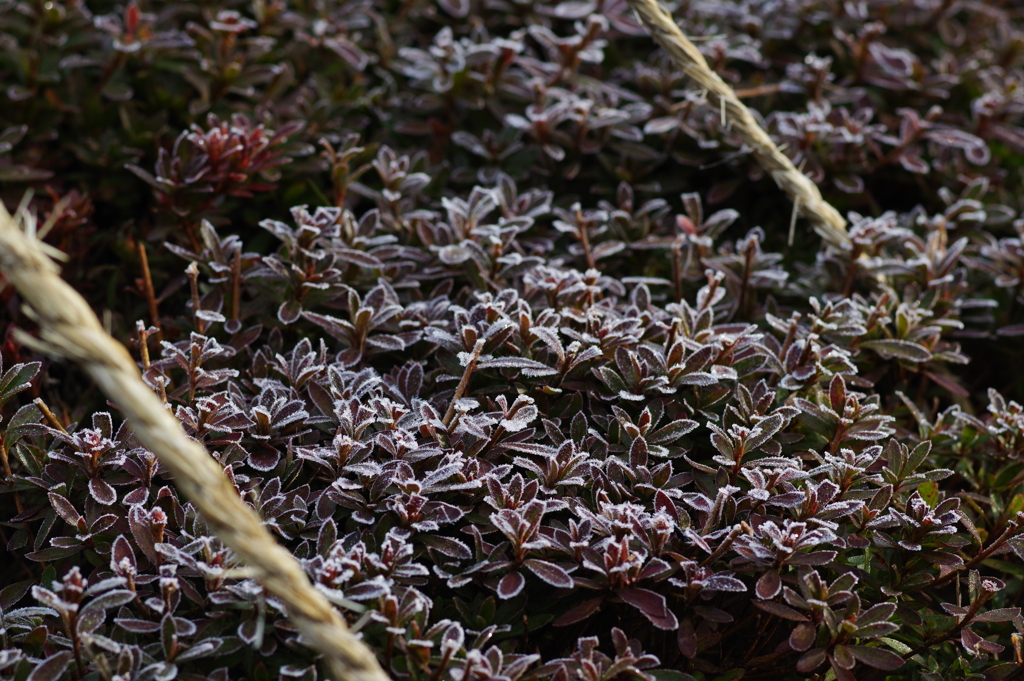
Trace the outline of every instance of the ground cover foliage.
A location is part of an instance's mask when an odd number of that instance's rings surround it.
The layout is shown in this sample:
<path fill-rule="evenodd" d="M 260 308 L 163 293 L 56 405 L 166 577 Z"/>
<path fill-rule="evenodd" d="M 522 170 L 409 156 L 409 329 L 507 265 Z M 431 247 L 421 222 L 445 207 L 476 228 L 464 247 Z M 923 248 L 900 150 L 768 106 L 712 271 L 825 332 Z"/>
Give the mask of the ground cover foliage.
<path fill-rule="evenodd" d="M 0 0 L 0 197 L 68 258 L 63 271 L 137 356 L 146 380 L 212 456 L 397 679 L 469 681 L 547 679 L 1004 679 L 1020 673 L 1024 589 L 1022 368 L 1024 223 L 1018 216 L 1024 142 L 1021 14 L 1008 3 L 925 0 L 694 0 L 669 5 L 712 64 L 763 117 L 766 129 L 851 221 L 849 247 L 826 246 L 799 221 L 789 246 L 791 206 L 732 136 L 727 122 L 652 45 L 623 1 L 405 0 L 108 3 Z M 16 342 L 13 327 L 35 328 L 5 287 L 0 381 L 0 517 L 7 556 L 0 564 L 0 679 L 317 679 L 317 663 L 280 610 L 209 531 L 154 458 L 81 375 Z"/>

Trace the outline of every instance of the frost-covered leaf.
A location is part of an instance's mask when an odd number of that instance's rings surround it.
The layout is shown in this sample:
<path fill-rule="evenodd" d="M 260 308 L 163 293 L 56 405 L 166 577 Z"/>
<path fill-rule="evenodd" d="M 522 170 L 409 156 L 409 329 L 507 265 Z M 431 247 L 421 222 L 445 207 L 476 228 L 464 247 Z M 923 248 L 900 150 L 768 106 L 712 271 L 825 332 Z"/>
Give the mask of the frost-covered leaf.
<path fill-rule="evenodd" d="M 72 651 L 61 651 L 48 657 L 32 669 L 31 673 L 27 676 L 27 681 L 57 681 L 71 663 L 74 657 Z"/>
<path fill-rule="evenodd" d="M 535 559 L 526 559 L 522 564 L 537 576 L 555 588 L 569 589 L 573 587 L 574 583 L 571 576 L 561 567 L 551 562 Z"/>
<path fill-rule="evenodd" d="M 499 598 L 506 599 L 510 599 L 520 594 L 524 587 L 526 582 L 525 578 L 518 572 L 511 572 L 503 577 L 499 582 L 497 586 L 497 591 Z"/>
<path fill-rule="evenodd" d="M 858 347 L 875 351 L 881 356 L 886 359 L 898 358 L 913 362 L 926 362 L 932 358 L 932 353 L 921 345 L 907 341 L 894 339 L 883 339 L 881 340 L 865 341 L 860 343 Z"/>

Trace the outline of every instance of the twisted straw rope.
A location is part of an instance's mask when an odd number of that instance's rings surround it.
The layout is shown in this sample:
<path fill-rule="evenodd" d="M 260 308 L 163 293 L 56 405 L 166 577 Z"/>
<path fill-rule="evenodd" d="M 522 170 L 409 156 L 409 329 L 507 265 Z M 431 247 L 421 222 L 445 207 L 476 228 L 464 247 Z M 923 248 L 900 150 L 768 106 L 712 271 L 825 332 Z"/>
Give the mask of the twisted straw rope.
<path fill-rule="evenodd" d="M 683 71 L 708 93 L 713 104 L 724 107 L 734 129 L 749 147 L 760 164 L 794 201 L 795 209 L 811 220 L 816 231 L 826 240 L 836 246 L 846 246 L 849 242 L 845 221 L 836 209 L 823 199 L 816 185 L 794 166 L 759 125 L 749 110 L 737 97 L 732 88 L 710 69 L 704 57 L 682 32 L 669 13 L 660 6 L 657 0 L 627 0 L 653 38 L 672 58 Z"/>
<path fill-rule="evenodd" d="M 255 511 L 243 502 L 214 459 L 198 443 L 188 438 L 175 418 L 142 379 L 135 363 L 125 348 L 106 333 L 85 300 L 60 278 L 57 267 L 43 252 L 38 242 L 22 233 L 0 201 L 0 268 L 28 303 L 39 326 L 41 339 L 30 339 L 49 353 L 76 361 L 124 413 L 140 442 L 157 455 L 173 474 L 176 487 L 194 503 L 213 532 L 244 561 L 265 588 L 283 602 L 288 615 L 307 644 L 324 655 L 330 677 L 337 681 L 389 681 L 372 651 L 353 634 L 325 597 L 312 586 L 296 559 L 273 538 Z"/>

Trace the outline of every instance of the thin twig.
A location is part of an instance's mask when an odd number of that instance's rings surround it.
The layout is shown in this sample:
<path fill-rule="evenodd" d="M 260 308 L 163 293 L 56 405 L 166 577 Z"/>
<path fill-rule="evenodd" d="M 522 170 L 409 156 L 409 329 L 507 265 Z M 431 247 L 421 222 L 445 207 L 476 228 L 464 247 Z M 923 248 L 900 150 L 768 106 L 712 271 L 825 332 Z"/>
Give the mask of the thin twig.
<path fill-rule="evenodd" d="M 722 106 L 734 130 L 750 149 L 761 165 L 793 200 L 799 199 L 800 212 L 810 219 L 816 231 L 833 245 L 844 246 L 849 243 L 845 221 L 837 210 L 823 199 L 816 185 L 795 167 L 760 126 L 749 109 L 743 104 L 729 85 L 709 67 L 704 57 L 692 42 L 685 36 L 669 14 L 654 0 L 627 0 L 657 43 L 669 54 L 681 69 L 709 94 L 710 104 Z"/>
<path fill-rule="evenodd" d="M 943 586 L 988 558 L 999 549 L 1011 538 L 1018 534 L 1018 527 L 1016 523 L 1011 522 L 1005 530 L 983 550 L 955 570 L 937 578 L 914 589 L 931 591 Z"/>
<path fill-rule="evenodd" d="M 188 438 L 180 425 L 141 378 L 137 366 L 125 348 L 106 333 L 84 299 L 59 277 L 56 265 L 46 257 L 36 241 L 26 237 L 0 203 L 0 268 L 32 309 L 40 328 L 40 338 L 22 337 L 47 352 L 69 358 L 80 364 L 112 402 L 122 410 L 139 441 L 158 456 L 174 476 L 176 487 L 196 505 L 209 527 L 255 574 L 264 587 L 286 605 L 286 611 L 307 644 L 324 655 L 329 677 L 337 681 L 387 681 L 388 677 L 380 667 L 373 652 L 349 632 L 345 622 L 324 596 L 312 586 L 297 560 L 273 539 L 256 512 L 241 500 L 213 457 L 197 442 Z"/>
<path fill-rule="evenodd" d="M 137 323 L 137 329 L 140 352 L 144 372 L 148 371 L 151 365 L 148 346 L 148 333 L 145 325 L 140 319 Z"/>
<path fill-rule="evenodd" d="M 588 232 L 589 223 L 583 217 L 581 210 L 577 208 L 576 213 L 576 221 L 579 226 L 580 240 L 582 246 L 588 269 L 595 269 L 596 267 L 594 258 L 590 246 Z"/>
<path fill-rule="evenodd" d="M 185 271 L 188 277 L 190 284 L 191 298 L 193 309 L 194 321 L 197 331 L 201 334 L 205 333 L 205 321 L 200 317 L 201 303 L 199 295 L 198 282 L 199 271 L 195 262 L 190 262 Z"/>
<path fill-rule="evenodd" d="M 734 525 L 730 532 L 714 551 L 700 563 L 699 567 L 706 567 L 712 564 L 726 552 L 732 545 L 737 537 L 742 533 L 750 528 L 745 522 Z"/>
<path fill-rule="evenodd" d="M 166 388 L 166 378 L 161 375 L 155 378 L 159 388 L 159 396 L 163 405 L 167 408 L 168 402 Z"/>
<path fill-rule="evenodd" d="M 142 280 L 143 292 L 146 298 L 149 313 L 152 325 L 157 328 L 157 341 L 162 340 L 162 333 L 159 318 L 158 303 L 152 281 L 151 272 L 148 263 L 148 258 L 143 241 L 137 241 L 137 249 L 143 276 Z"/>
<path fill-rule="evenodd" d="M 62 432 L 66 435 L 69 433 L 41 398 L 37 398 L 32 401 L 41 411 L 51 427 Z M 0 219 L 2 219 L 2 214 L 0 214 Z"/>
<path fill-rule="evenodd" d="M 444 416 L 442 422 L 446 427 L 449 426 L 454 416 L 456 407 L 456 402 L 462 398 L 467 390 L 470 378 L 476 367 L 477 362 L 484 346 L 483 338 L 476 341 L 476 342 L 459 384 Z"/>

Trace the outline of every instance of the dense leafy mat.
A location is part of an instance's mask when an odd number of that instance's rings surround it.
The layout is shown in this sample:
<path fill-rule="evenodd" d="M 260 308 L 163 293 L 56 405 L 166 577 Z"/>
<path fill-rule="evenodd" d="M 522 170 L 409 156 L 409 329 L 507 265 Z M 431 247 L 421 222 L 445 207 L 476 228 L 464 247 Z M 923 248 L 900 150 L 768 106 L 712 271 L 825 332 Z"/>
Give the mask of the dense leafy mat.
<path fill-rule="evenodd" d="M 0 198 L 69 257 L 64 272 L 136 353 L 147 381 L 213 457 L 398 680 L 565 679 L 1008 678 L 1021 672 L 1024 442 L 1022 399 L 1024 221 L 1019 220 L 1024 103 L 1021 15 L 1010 3 L 882 0 L 693 0 L 670 6 L 718 71 L 761 113 L 773 137 L 851 219 L 851 247 L 825 247 L 799 221 L 789 246 L 791 206 L 731 136 L 728 123 L 651 45 L 623 0 L 547 2 L 491 0 L 345 0 L 127 4 L 0 0 Z M 13 328 L 34 329 L 10 286 L 2 291 L 0 527 L 9 557 L 0 562 L 0 679 L 316 679 L 316 659 L 270 599 L 211 534 L 170 478 L 81 375 L 16 343 Z"/>

